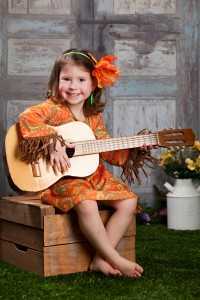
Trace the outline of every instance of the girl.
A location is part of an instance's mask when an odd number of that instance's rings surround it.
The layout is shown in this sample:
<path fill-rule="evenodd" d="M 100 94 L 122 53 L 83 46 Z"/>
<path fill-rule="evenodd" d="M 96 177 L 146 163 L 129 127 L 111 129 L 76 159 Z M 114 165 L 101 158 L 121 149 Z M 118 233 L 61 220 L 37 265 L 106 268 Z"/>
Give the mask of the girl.
<path fill-rule="evenodd" d="M 104 124 L 102 113 L 105 104 L 101 100 L 102 89 L 113 84 L 120 74 L 113 62 L 115 58 L 110 55 L 103 57 L 98 61 L 87 51 L 71 49 L 62 54 L 57 60 L 50 75 L 48 97 L 43 103 L 29 108 L 19 116 L 20 148 L 22 159 L 30 163 L 36 161 L 41 157 L 45 157 L 49 161 L 55 172 L 63 172 L 70 167 L 70 161 L 65 150 L 66 145 L 64 141 L 52 127 L 77 120 L 87 123 L 92 129 L 97 139 L 108 138 L 109 136 Z M 42 193 L 41 198 L 44 203 L 50 204 L 67 213 L 72 207 L 77 213 L 80 227 L 83 233 L 97 252 L 90 265 L 90 270 L 102 272 L 107 275 L 122 275 L 137 278 L 143 273 L 143 268 L 138 264 L 123 258 L 115 249 L 130 223 L 133 215 L 136 211 L 137 195 L 129 190 L 127 186 L 118 179 L 113 177 L 103 164 L 103 160 L 122 167 L 124 176 L 128 179 L 138 175 L 138 167 L 142 166 L 144 160 L 149 153 L 143 149 L 132 150 L 121 150 L 110 152 L 105 152 L 100 155 L 101 159 L 97 170 L 91 175 L 85 178 L 64 177 Z M 114 208 L 114 212 L 105 227 L 102 223 L 97 206 L 101 202 Z M 67 147 L 73 147 L 73 144 L 68 144 Z"/>

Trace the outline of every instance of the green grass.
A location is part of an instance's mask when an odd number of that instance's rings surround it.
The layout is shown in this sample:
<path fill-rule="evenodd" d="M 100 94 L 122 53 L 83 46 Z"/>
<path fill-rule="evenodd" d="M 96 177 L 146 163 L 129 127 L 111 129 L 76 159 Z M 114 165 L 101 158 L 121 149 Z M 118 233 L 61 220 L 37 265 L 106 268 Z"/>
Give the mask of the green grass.
<path fill-rule="evenodd" d="M 145 272 L 142 278 L 137 280 L 126 278 L 107 278 L 100 274 L 94 273 L 84 273 L 46 278 L 41 278 L 34 274 L 22 271 L 5 263 L 0 262 L 0 299 L 9 299 L 18 300 L 27 299 L 31 300 L 40 299 L 77 299 L 103 299 L 107 300 L 112 299 L 124 300 L 145 299 L 182 299 L 186 300 L 193 299 L 200 299 L 200 231 L 178 231 L 168 230 L 165 226 L 156 224 L 151 226 L 137 225 L 137 261 L 144 267 Z"/>

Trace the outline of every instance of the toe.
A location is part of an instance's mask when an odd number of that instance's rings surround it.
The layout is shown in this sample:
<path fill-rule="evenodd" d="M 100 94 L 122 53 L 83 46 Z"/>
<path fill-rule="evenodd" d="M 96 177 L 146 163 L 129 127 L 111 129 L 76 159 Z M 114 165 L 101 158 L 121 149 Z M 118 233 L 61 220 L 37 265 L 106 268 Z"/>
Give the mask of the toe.
<path fill-rule="evenodd" d="M 142 273 L 143 273 L 144 270 L 143 269 L 140 265 L 136 264 L 135 269 L 137 272 Z"/>

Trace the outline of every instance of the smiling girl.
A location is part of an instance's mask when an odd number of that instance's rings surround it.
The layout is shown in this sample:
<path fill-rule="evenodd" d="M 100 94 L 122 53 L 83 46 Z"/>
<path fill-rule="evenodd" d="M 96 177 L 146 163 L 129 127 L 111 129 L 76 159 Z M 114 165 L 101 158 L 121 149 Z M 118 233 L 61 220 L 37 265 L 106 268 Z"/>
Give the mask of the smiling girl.
<path fill-rule="evenodd" d="M 102 114 L 105 104 L 101 99 L 102 90 L 116 82 L 120 72 L 114 64 L 115 57 L 110 55 L 104 56 L 98 62 L 89 51 L 73 49 L 66 51 L 56 60 L 49 80 L 48 91 L 48 97 L 43 103 L 29 108 L 19 116 L 19 128 L 21 137 L 20 148 L 22 159 L 28 162 L 36 162 L 41 156 L 49 161 L 55 172 L 63 172 L 70 167 L 70 159 L 66 153 L 66 143 L 56 131 L 56 126 L 70 122 L 78 121 L 85 122 L 93 131 L 96 139 L 104 139 L 110 137 L 105 126 Z M 132 149 L 128 150 L 120 150 L 101 153 L 99 166 L 93 174 L 84 178 L 72 177 L 64 177 L 41 193 L 41 200 L 65 212 L 74 209 L 78 215 L 79 225 L 83 233 L 97 253 L 90 264 L 90 270 L 99 271 L 107 275 L 122 275 L 134 278 L 140 277 L 144 269 L 138 264 L 124 258 L 116 251 L 116 247 L 127 229 L 136 211 L 137 201 L 137 195 L 129 189 L 127 185 L 110 173 L 104 165 L 103 161 L 122 167 L 124 174 L 137 174 L 138 162 L 142 161 L 147 153 L 142 149 Z M 105 227 L 100 217 L 98 207 L 101 202 L 115 209 Z M 73 144 L 68 143 L 67 147 L 74 147 Z"/>

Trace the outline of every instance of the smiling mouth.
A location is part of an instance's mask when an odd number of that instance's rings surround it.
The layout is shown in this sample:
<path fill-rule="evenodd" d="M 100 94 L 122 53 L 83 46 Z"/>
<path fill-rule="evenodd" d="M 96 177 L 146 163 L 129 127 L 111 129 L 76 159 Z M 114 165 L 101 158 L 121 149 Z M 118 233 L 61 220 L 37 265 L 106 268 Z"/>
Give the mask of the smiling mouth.
<path fill-rule="evenodd" d="M 81 94 L 78 94 L 68 93 L 69 96 L 79 96 Z"/>

